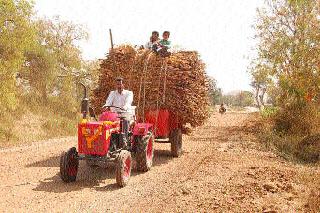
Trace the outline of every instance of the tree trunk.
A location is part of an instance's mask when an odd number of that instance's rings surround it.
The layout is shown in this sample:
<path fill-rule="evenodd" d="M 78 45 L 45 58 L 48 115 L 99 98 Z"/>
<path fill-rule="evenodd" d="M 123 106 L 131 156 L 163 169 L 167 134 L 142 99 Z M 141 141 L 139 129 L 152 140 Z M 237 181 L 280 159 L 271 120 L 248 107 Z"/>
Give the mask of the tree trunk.
<path fill-rule="evenodd" d="M 259 95 L 260 87 L 258 86 L 256 86 L 255 89 L 256 90 L 255 97 L 256 102 L 259 109 L 261 108 L 260 102 L 259 99 Z"/>
<path fill-rule="evenodd" d="M 259 95 L 261 105 L 264 107 L 265 105 L 264 100 L 264 96 L 266 92 L 266 88 L 262 88 L 262 92 L 260 96 Z"/>

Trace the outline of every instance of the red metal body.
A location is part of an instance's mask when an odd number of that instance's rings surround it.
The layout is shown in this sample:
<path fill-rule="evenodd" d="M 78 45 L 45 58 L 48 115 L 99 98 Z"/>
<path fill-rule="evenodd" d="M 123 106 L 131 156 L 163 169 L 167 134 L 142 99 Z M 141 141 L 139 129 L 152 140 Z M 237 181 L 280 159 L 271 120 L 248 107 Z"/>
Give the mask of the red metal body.
<path fill-rule="evenodd" d="M 116 113 L 108 112 L 104 112 L 100 117 L 98 122 L 83 122 L 78 125 L 78 149 L 80 154 L 93 155 L 103 156 L 107 154 L 110 146 L 111 134 L 120 132 L 120 123 Z M 169 137 L 170 133 L 173 129 L 181 128 L 178 117 L 173 113 L 168 110 L 164 109 L 154 110 L 148 111 L 145 115 L 146 123 L 134 123 L 132 127 L 133 136 L 146 135 L 148 131 L 153 130 L 154 136 L 157 137 L 162 137 L 166 138 Z M 133 144 L 133 140 L 129 142 Z"/>
<path fill-rule="evenodd" d="M 134 136 L 141 135 L 146 135 L 149 131 L 153 129 L 153 125 L 150 123 L 136 123 L 134 126 L 133 130 L 133 134 Z"/>
<path fill-rule="evenodd" d="M 119 120 L 118 115 L 117 113 L 113 112 L 106 111 L 102 113 L 99 118 L 99 121 L 117 121 Z"/>
<path fill-rule="evenodd" d="M 111 135 L 113 133 L 120 133 L 121 129 L 120 119 L 118 118 L 118 114 L 113 112 L 105 112 L 99 117 L 99 121 L 95 122 L 87 122 L 79 123 L 78 128 L 78 150 L 79 154 L 104 156 L 108 153 L 110 145 Z M 138 123 L 134 122 L 130 127 L 130 131 L 132 131 L 134 136 L 139 136 L 148 134 L 149 131 L 153 129 L 152 124 L 150 123 Z M 134 140 L 128 142 L 134 145 Z"/>
<path fill-rule="evenodd" d="M 147 123 L 151 123 L 153 126 L 154 133 L 155 137 L 169 137 L 170 132 L 174 129 L 181 128 L 179 120 L 177 116 L 172 112 L 166 109 L 162 109 L 158 110 L 151 110 L 145 113 L 145 119 Z"/>
<path fill-rule="evenodd" d="M 106 155 L 109 149 L 111 136 L 112 133 L 119 132 L 120 128 L 119 129 L 120 124 L 117 122 L 112 123 L 114 124 L 107 124 L 103 122 L 88 122 L 84 123 L 80 123 L 78 126 L 78 149 L 80 154 L 95 155 L 103 156 Z"/>

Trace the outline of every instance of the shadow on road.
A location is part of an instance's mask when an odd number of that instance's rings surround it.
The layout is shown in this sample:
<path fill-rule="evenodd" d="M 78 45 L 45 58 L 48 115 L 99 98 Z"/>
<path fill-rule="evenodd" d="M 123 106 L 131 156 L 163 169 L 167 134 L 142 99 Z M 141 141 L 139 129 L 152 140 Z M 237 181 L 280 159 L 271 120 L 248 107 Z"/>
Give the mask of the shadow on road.
<path fill-rule="evenodd" d="M 59 176 L 59 172 L 60 156 L 54 156 L 49 158 L 26 165 L 26 167 L 56 167 L 58 173 L 51 177 L 40 181 L 40 183 L 32 190 L 38 191 L 42 191 L 58 193 L 62 193 L 74 191 L 79 191 L 85 188 L 91 188 L 98 191 L 113 191 L 119 189 L 116 183 L 115 176 L 115 171 L 114 164 L 108 164 L 101 167 L 88 167 L 85 162 L 81 160 L 77 177 L 77 181 L 72 183 L 64 183 Z M 231 126 L 227 127 L 213 127 L 211 126 L 209 130 L 204 127 L 203 131 L 214 131 L 218 134 L 215 134 L 211 137 L 204 137 L 200 134 L 196 136 L 190 136 L 189 140 L 195 141 L 195 143 L 203 141 L 225 142 L 228 141 L 238 141 L 243 139 L 248 134 L 244 132 L 242 127 Z M 162 149 L 156 149 L 154 152 L 154 158 L 153 167 L 160 166 L 166 164 L 173 159 L 169 146 Z M 133 177 L 137 175 L 143 175 L 144 173 L 137 172 L 135 166 L 136 162 L 133 162 L 133 168 L 131 176 Z M 112 180 L 110 184 L 105 185 L 105 180 Z M 223 133 L 225 134 L 219 134 L 219 132 Z"/>
<path fill-rule="evenodd" d="M 116 183 L 115 176 L 115 167 L 112 163 L 104 165 L 93 167 L 88 167 L 84 161 L 80 161 L 76 182 L 70 183 L 66 183 L 62 181 L 58 173 L 52 177 L 44 179 L 39 181 L 40 183 L 32 190 L 37 191 L 42 191 L 58 193 L 62 193 L 74 191 L 79 191 L 85 188 L 91 188 L 98 191 L 113 191 L 119 189 Z M 172 159 L 171 154 L 169 150 L 154 150 L 154 160 L 153 165 L 154 167 L 159 166 L 166 163 Z M 57 171 L 59 171 L 60 156 L 55 156 L 47 159 L 30 164 L 26 165 L 26 167 L 57 167 Z M 131 174 L 131 178 L 137 175 L 142 175 L 145 173 L 137 172 L 135 164 L 133 161 L 133 169 Z M 106 180 L 113 180 L 113 184 L 103 185 Z"/>
<path fill-rule="evenodd" d="M 81 190 L 85 188 L 89 188 L 96 189 L 103 188 L 107 191 L 111 191 L 115 190 L 119 188 L 115 183 L 115 169 L 113 165 L 108 165 L 105 167 L 94 167 L 90 168 L 81 161 L 79 168 L 76 182 L 68 183 L 63 182 L 59 176 L 59 172 L 55 175 L 53 177 L 42 180 L 40 182 L 33 190 L 38 191 L 44 191 L 48 192 L 61 193 Z M 106 186 L 100 187 L 100 184 L 103 184 L 105 180 L 109 179 L 114 179 L 114 183 Z M 133 170 L 131 176 L 138 175 Z"/>
<path fill-rule="evenodd" d="M 172 158 L 171 151 L 169 150 L 154 150 L 154 154 L 153 167 L 160 166 L 163 164 L 167 164 L 170 160 L 172 160 L 173 156 Z"/>
<path fill-rule="evenodd" d="M 26 165 L 26 167 L 59 167 L 60 158 L 60 154 L 59 156 L 50 157 L 50 158 L 43 160 L 39 161 L 29 164 Z"/>

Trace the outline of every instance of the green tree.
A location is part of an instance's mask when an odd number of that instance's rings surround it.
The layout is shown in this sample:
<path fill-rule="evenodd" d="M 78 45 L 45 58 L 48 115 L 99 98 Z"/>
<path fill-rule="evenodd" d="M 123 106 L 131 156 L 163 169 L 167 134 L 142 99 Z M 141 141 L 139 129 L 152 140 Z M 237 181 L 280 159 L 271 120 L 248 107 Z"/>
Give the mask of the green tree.
<path fill-rule="evenodd" d="M 38 20 L 35 23 L 38 34 L 37 35 L 37 43 L 34 48 L 26 53 L 29 66 L 24 71 L 23 77 L 27 79 L 36 95 L 41 98 L 42 103 L 47 103 L 48 95 L 54 93 L 58 94 L 63 102 L 73 106 L 76 87 L 74 81 L 78 81 L 79 76 L 85 76 L 81 73 L 85 72 L 82 68 L 83 64 L 80 50 L 76 43 L 82 39 L 87 38 L 87 34 L 80 25 L 77 25 L 70 22 L 60 20 L 60 17 L 54 17 L 53 21 L 46 18 Z"/>
<path fill-rule="evenodd" d="M 283 105 L 295 103 L 301 106 L 305 105 L 308 99 L 304 98 L 311 95 L 319 94 L 320 90 L 319 64 L 320 58 L 320 23 L 319 19 L 320 13 L 320 2 L 315 0 L 305 1 L 291 0 L 293 1 L 279 0 L 269 0 L 267 8 L 258 11 L 258 21 L 256 26 L 257 34 L 257 39 L 259 40 L 258 51 L 259 55 L 255 62 L 256 65 L 252 72 L 255 83 L 259 82 L 262 78 L 267 87 L 269 84 L 277 87 L 279 92 L 278 104 Z M 314 101 L 319 100 L 319 97 L 314 96 Z"/>
<path fill-rule="evenodd" d="M 252 79 L 251 86 L 254 88 L 255 92 L 254 98 L 256 103 L 260 109 L 262 105 L 264 108 L 265 102 L 264 104 L 265 95 L 267 91 L 267 87 L 272 84 L 272 82 L 269 76 L 269 74 L 270 68 L 264 64 L 258 63 L 255 60 L 253 67 L 252 69 L 251 67 L 251 72 L 253 80 Z"/>
<path fill-rule="evenodd" d="M 30 1 L 20 0 L 0 0 L 0 82 L 1 80 L 0 89 L 0 112 L 3 113 L 9 112 L 15 109 L 17 105 L 16 88 L 16 81 L 15 77 L 17 72 L 23 67 L 25 60 L 24 52 L 32 46 L 35 39 L 35 30 L 31 22 L 32 11 L 33 5 L 28 2 Z"/>
<path fill-rule="evenodd" d="M 48 99 L 48 91 L 52 92 L 53 87 L 55 79 L 57 76 L 57 61 L 53 54 L 46 49 L 45 47 L 38 44 L 35 48 L 26 52 L 26 58 L 28 66 L 26 66 L 23 72 L 23 78 L 27 79 L 32 89 L 33 96 L 40 99 L 39 103 L 47 103 Z"/>
<path fill-rule="evenodd" d="M 217 85 L 217 81 L 212 77 L 208 77 L 209 89 L 209 98 L 212 105 L 215 105 L 220 103 L 222 99 L 222 92 L 221 88 L 218 88 Z"/>
<path fill-rule="evenodd" d="M 258 52 L 258 56 L 253 63 L 254 65 L 251 71 L 254 83 L 264 83 L 266 86 L 266 90 L 271 96 L 273 100 L 278 107 L 278 112 L 274 115 L 275 125 L 275 129 L 282 133 L 306 135 L 317 131 L 319 125 L 320 85 L 320 25 L 320 1 L 316 0 L 268 0 L 267 7 L 259 10 L 256 26 L 258 44 L 257 48 Z"/>

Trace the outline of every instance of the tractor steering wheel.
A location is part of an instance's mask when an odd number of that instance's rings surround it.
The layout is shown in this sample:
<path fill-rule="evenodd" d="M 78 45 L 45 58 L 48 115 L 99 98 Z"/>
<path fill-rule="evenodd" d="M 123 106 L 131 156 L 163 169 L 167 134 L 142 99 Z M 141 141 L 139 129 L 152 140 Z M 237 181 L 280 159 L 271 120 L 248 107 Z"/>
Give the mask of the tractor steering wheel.
<path fill-rule="evenodd" d="M 107 107 L 105 108 L 113 107 L 121 110 L 122 111 L 124 112 L 117 112 L 119 113 L 123 113 L 127 111 L 127 110 L 124 109 L 120 107 L 114 106 L 104 106 L 101 108 L 103 108 Z"/>

